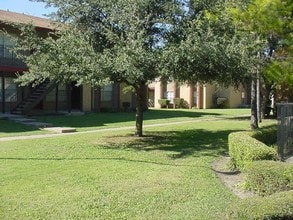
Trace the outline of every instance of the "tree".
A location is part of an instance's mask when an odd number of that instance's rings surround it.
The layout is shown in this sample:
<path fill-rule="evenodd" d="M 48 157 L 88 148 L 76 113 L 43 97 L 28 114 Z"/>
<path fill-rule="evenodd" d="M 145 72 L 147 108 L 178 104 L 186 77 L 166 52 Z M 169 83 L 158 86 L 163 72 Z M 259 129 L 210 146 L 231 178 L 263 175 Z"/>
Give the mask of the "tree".
<path fill-rule="evenodd" d="M 169 71 L 174 73 L 174 78 L 179 81 L 190 83 L 200 82 L 205 83 L 217 83 L 226 86 L 234 85 L 236 87 L 247 79 L 251 70 L 250 63 L 254 62 L 249 55 L 249 47 L 251 47 L 248 36 L 238 31 L 231 16 L 227 12 L 227 8 L 231 2 L 221 1 L 189 1 L 188 4 L 189 11 L 182 20 L 182 23 L 176 33 L 179 32 L 181 37 L 179 40 L 173 40 L 172 44 L 168 45 L 168 51 L 166 54 L 166 67 Z"/>
<path fill-rule="evenodd" d="M 59 81 L 75 80 L 81 83 L 89 82 L 95 85 L 103 85 L 108 82 L 123 82 L 129 85 L 134 89 L 137 98 L 136 123 L 136 135 L 142 136 L 143 111 L 145 103 L 145 93 L 148 82 L 160 77 L 167 78 L 174 78 L 180 81 L 187 82 L 201 81 L 205 83 L 214 81 L 226 85 L 239 85 L 247 75 L 249 71 L 248 47 L 244 35 L 239 35 L 231 18 L 226 12 L 227 4 L 225 0 L 218 1 L 190 0 L 116 0 L 86 0 L 82 1 L 76 0 L 61 1 L 57 0 L 37 0 L 58 8 L 54 18 L 66 24 L 65 30 L 56 33 L 47 38 L 38 41 L 29 36 L 26 45 L 32 45 L 31 54 L 25 59 L 31 71 L 24 74 L 19 80 L 38 83 L 47 78 Z M 24 46 L 19 49 L 23 50 Z"/>
<path fill-rule="evenodd" d="M 156 1 L 152 0 L 108 0 L 96 1 L 86 0 L 82 1 L 72 0 L 65 1 L 53 0 L 38 0 L 59 9 L 54 17 L 60 21 L 65 23 L 67 27 L 65 31 L 60 31 L 57 35 L 57 39 L 50 37 L 39 41 L 41 42 L 33 46 L 33 53 L 25 59 L 29 67 L 29 71 L 19 78 L 22 81 L 31 82 L 33 81 L 38 83 L 47 78 L 60 81 L 77 80 L 80 84 L 86 82 L 101 86 L 110 81 L 114 82 L 125 83 L 133 88 L 136 94 L 137 101 L 136 114 L 136 135 L 142 136 L 143 111 L 145 106 L 146 98 L 146 87 L 148 82 L 153 80 L 161 74 L 159 62 L 160 64 L 162 49 L 159 43 L 167 41 L 165 34 L 168 25 L 172 25 L 176 20 L 177 15 L 181 14 L 180 2 L 169 0 Z M 28 45 L 29 40 L 24 44 Z M 24 46 L 18 49 L 23 50 Z"/>
<path fill-rule="evenodd" d="M 292 15 L 293 4 L 291 0 L 250 0 L 239 3 L 232 11 L 236 19 L 238 24 L 245 32 L 249 32 L 255 34 L 255 41 L 259 42 L 255 55 L 259 61 L 257 67 L 255 74 L 261 77 L 253 77 L 253 79 L 259 79 L 263 81 L 262 94 L 263 106 L 262 111 L 265 111 L 269 97 L 270 91 L 274 86 L 278 85 L 286 84 L 287 86 L 292 88 L 292 65 L 289 64 L 292 63 Z M 261 111 L 259 105 L 257 111 L 252 104 L 252 114 Z M 253 122 L 254 115 L 252 115 L 252 127 L 258 127 L 255 121 Z M 252 92 L 252 96 L 254 96 L 255 92 Z"/>

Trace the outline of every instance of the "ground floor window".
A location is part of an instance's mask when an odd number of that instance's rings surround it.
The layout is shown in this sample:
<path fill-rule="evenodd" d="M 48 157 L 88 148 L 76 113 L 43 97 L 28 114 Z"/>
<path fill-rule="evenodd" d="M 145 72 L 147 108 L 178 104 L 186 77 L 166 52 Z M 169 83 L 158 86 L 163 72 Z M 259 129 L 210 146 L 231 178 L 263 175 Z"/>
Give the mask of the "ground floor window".
<path fill-rule="evenodd" d="M 103 102 L 107 102 L 112 101 L 113 86 L 114 85 L 110 84 L 105 86 L 101 89 L 101 101 Z"/>
<path fill-rule="evenodd" d="M 0 77 L 0 108 L 2 112 L 7 112 L 11 110 L 16 106 L 17 98 L 17 85 L 14 80 L 16 79 L 11 77 L 6 77 L 2 75 L 2 77 Z"/>
<path fill-rule="evenodd" d="M 14 78 L 5 78 L 4 81 L 5 98 L 5 102 L 16 102 L 17 96 L 17 86 L 15 82 L 14 83 Z"/>
<path fill-rule="evenodd" d="M 3 82 L 1 81 L 3 81 L 1 77 L 0 80 L 0 102 L 3 102 L 4 91 L 2 90 L 4 90 L 3 86 Z"/>

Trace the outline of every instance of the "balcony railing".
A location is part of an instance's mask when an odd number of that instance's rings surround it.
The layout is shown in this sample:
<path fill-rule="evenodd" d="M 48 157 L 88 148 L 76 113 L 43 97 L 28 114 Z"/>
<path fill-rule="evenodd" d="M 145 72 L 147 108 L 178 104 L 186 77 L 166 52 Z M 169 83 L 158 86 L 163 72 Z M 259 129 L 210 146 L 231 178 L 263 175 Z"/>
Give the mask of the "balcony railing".
<path fill-rule="evenodd" d="M 11 51 L 12 48 L 8 46 L 0 45 L 0 66 L 16 67 L 19 68 L 26 68 L 26 64 L 21 60 L 17 58 L 15 54 L 12 52 Z"/>

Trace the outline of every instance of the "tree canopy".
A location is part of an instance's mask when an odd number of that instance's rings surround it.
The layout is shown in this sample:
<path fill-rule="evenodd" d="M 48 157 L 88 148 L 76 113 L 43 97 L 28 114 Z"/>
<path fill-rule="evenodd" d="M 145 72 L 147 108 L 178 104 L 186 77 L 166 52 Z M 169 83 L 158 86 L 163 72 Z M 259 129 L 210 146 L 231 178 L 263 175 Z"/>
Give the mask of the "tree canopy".
<path fill-rule="evenodd" d="M 24 58 L 30 70 L 20 77 L 20 81 L 39 83 L 47 78 L 58 81 L 76 81 L 80 84 L 87 83 L 98 86 L 102 86 L 110 82 L 123 82 L 133 87 L 137 97 L 136 134 L 142 136 L 143 111 L 146 99 L 146 87 L 149 82 L 161 77 L 171 78 L 184 82 L 195 82 L 200 81 L 206 83 L 216 81 L 224 85 L 237 85 L 246 78 L 251 66 L 252 61 L 249 55 L 249 37 L 239 33 L 229 14 L 226 13 L 231 1 L 180 0 L 176 1 L 172 0 L 86 0 L 82 1 L 76 0 L 36 0 L 58 8 L 54 18 L 66 25 L 65 29 L 57 32 L 44 39 L 33 37 L 29 30 L 25 32 L 18 50 L 28 49 L 33 52 L 29 56 Z"/>
<path fill-rule="evenodd" d="M 293 2 L 290 0 L 249 0 L 243 5 L 236 7 L 232 12 L 238 21 L 238 23 L 245 31 L 254 33 L 262 43 L 262 47 L 258 49 L 263 51 L 262 73 L 266 79 L 278 85 L 285 84 L 290 88 L 293 88 L 293 67 L 292 63 L 293 41 Z"/>

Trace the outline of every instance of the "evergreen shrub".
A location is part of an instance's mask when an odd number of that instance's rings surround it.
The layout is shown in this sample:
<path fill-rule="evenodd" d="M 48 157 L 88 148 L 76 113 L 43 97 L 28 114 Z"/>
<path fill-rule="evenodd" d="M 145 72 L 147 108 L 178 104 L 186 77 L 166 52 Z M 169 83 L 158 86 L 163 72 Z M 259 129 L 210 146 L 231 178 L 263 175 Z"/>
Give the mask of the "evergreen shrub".
<path fill-rule="evenodd" d="M 244 172 L 245 174 L 245 185 L 246 189 L 253 191 L 259 195 L 264 196 L 270 195 L 277 192 L 289 190 L 293 190 L 293 164 L 286 163 L 277 161 L 256 161 L 246 165 Z"/>
<path fill-rule="evenodd" d="M 277 150 L 273 148 L 268 146 L 252 137 L 252 133 L 250 132 L 234 132 L 228 135 L 228 137 L 229 153 L 231 161 L 231 165 L 232 165 L 236 168 L 242 170 L 245 166 L 247 163 L 258 160 L 277 160 L 278 158 Z"/>
<path fill-rule="evenodd" d="M 266 197 L 256 197 L 248 198 L 244 199 L 239 202 L 233 204 L 230 208 L 226 219 L 234 220 L 245 220 L 249 219 L 260 220 L 286 220 L 293 219 L 293 190 L 290 191 L 277 193 Z"/>

